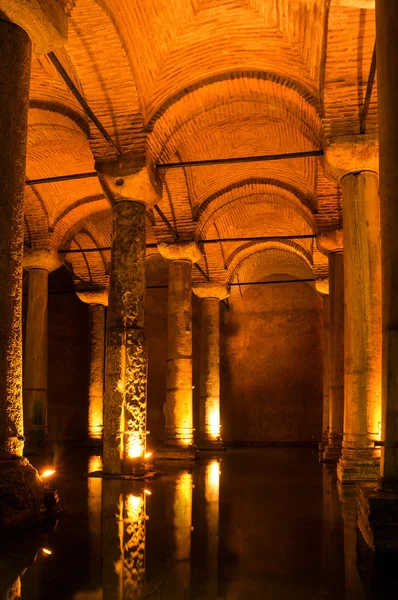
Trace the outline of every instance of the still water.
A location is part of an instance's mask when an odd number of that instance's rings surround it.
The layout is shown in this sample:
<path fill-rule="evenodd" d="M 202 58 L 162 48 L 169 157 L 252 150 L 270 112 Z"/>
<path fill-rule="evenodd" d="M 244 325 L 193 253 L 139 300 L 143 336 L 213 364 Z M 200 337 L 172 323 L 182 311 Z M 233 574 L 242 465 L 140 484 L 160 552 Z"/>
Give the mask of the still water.
<path fill-rule="evenodd" d="M 54 456 L 55 482 L 60 495 L 63 512 L 57 522 L 0 541 L 0 597 L 9 600 L 142 600 L 147 598 L 166 600 L 269 600 L 363 600 L 377 597 L 364 590 L 357 568 L 355 510 L 355 497 L 351 489 L 339 490 L 334 471 L 319 464 L 317 452 L 310 449 L 277 448 L 228 451 L 217 456 L 207 455 L 195 463 L 194 468 L 164 468 L 162 476 L 143 485 L 127 481 L 86 478 L 87 472 L 101 467 L 101 458 L 85 449 L 58 448 Z"/>

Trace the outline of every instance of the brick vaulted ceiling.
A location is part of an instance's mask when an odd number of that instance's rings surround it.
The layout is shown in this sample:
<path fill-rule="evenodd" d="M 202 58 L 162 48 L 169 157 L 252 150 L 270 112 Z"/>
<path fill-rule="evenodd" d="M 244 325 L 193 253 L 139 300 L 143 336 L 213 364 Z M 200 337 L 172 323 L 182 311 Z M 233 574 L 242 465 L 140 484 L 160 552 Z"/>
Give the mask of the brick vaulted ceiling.
<path fill-rule="evenodd" d="M 155 163 L 283 153 L 321 149 L 330 136 L 358 133 L 374 43 L 374 10 L 347 6 L 332 0 L 75 0 L 70 18 L 68 43 L 55 53 L 82 95 L 125 156 L 145 157 Z M 313 234 L 341 225 L 341 195 L 338 186 L 324 177 L 321 158 L 313 158 L 181 168 L 161 172 L 163 193 L 159 206 L 182 240 Z M 117 158 L 114 150 L 83 111 L 46 55 L 33 61 L 30 97 L 27 179 L 33 179 L 94 171 L 94 162 Z M 25 242 L 27 246 L 80 249 L 111 246 L 111 209 L 96 178 L 26 186 L 25 209 Z M 200 265 L 213 281 L 260 280 L 277 273 L 302 278 L 327 275 L 327 263 L 311 239 L 264 242 L 223 242 L 206 246 Z M 68 253 L 76 281 L 106 286 L 110 260 L 109 250 L 95 253 Z M 170 233 L 156 212 L 148 211 L 147 242 L 170 241 Z M 164 281 L 165 264 L 154 248 L 150 250 L 147 270 L 149 283 Z M 368 133 L 376 133 L 376 89 L 369 108 Z M 203 276 L 194 269 L 194 280 L 203 281 Z"/>

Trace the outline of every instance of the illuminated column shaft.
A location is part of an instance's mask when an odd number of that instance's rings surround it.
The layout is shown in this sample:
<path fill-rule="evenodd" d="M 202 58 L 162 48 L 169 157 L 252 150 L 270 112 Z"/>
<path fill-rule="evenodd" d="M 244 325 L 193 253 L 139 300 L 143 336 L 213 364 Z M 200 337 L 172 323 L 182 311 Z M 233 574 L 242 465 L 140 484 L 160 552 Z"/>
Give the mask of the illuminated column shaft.
<path fill-rule="evenodd" d="M 328 440 L 322 460 L 329 462 L 337 462 L 340 457 L 343 433 L 344 395 L 344 277 L 343 254 L 343 233 L 341 229 L 339 229 L 317 236 L 317 246 L 319 250 L 328 256 L 329 264 L 329 392 L 329 425 Z"/>
<path fill-rule="evenodd" d="M 168 322 L 168 345 L 167 378 L 165 427 L 165 448 L 170 447 L 180 451 L 184 454 L 193 443 L 193 407 L 192 384 L 192 264 L 201 257 L 200 251 L 194 242 L 182 244 L 159 244 L 159 251 L 164 257 L 169 259 Z M 178 458 L 178 451 L 172 458 Z"/>
<path fill-rule="evenodd" d="M 110 286 L 107 325 L 106 371 L 104 413 L 104 471 L 110 473 L 131 472 L 131 461 L 129 457 L 130 443 L 137 447 L 133 457 L 143 456 L 145 452 L 146 432 L 147 351 L 145 329 L 145 259 L 146 249 L 145 222 L 146 210 L 145 205 L 132 201 L 119 201 L 113 207 L 113 234 L 111 256 Z"/>
<path fill-rule="evenodd" d="M 383 397 L 382 438 L 384 442 L 381 455 L 381 484 L 384 491 L 398 491 L 398 315 L 398 237 L 397 233 L 398 213 L 398 172 L 396 166 L 398 151 L 398 114 L 397 110 L 398 86 L 398 56 L 395 50 L 398 31 L 398 4 L 393 0 L 377 0 L 376 5 L 377 72 L 378 80 L 378 112 L 380 155 L 380 201 L 381 235 L 382 288 L 383 306 L 383 362 L 382 381 Z"/>
<path fill-rule="evenodd" d="M 82 292 L 77 292 L 78 297 L 84 302 L 89 304 L 89 338 L 90 343 L 88 405 L 88 436 L 89 440 L 101 440 L 103 435 L 103 408 L 104 386 L 105 348 L 105 308 L 108 304 L 108 292 L 104 289 Z"/>
<path fill-rule="evenodd" d="M 199 434 L 197 443 L 199 448 L 204 449 L 209 448 L 222 447 L 220 429 L 220 300 L 229 296 L 228 286 L 213 284 L 200 285 L 195 285 L 193 290 L 196 295 L 201 298 L 201 328 L 200 351 L 200 394 L 199 417 Z"/>
<path fill-rule="evenodd" d="M 0 185 L 0 283 L 0 458 L 9 458 L 13 456 L 22 456 L 23 448 L 22 368 L 22 269 L 24 227 L 23 210 L 25 175 L 27 125 L 31 55 L 31 43 L 27 34 L 21 28 L 1 19 L 0 24 L 0 134 L 2 142 L 0 146 L 0 166 L 1 170 Z"/>
<path fill-rule="evenodd" d="M 159 197 L 154 187 L 152 176 L 147 168 L 138 168 L 120 163 L 95 163 L 104 190 L 112 202 L 113 223 L 109 299 L 107 315 L 107 337 L 105 375 L 103 454 L 103 471 L 110 474 L 131 473 L 133 467 L 139 468 L 144 462 L 146 439 L 147 350 L 145 323 L 145 300 L 146 292 L 145 267 L 146 245 L 146 207 L 156 202 Z"/>
<path fill-rule="evenodd" d="M 28 305 L 26 325 L 23 379 L 23 396 L 25 443 L 25 452 L 34 451 L 44 445 L 47 438 L 47 382 L 48 360 L 48 281 L 49 273 L 62 265 L 56 253 L 49 250 L 37 250 L 25 249 L 22 266 L 28 271 Z"/>
<path fill-rule="evenodd" d="M 378 476 L 380 451 L 375 449 L 374 442 L 379 438 L 379 424 L 381 420 L 381 271 L 380 248 L 380 224 L 377 174 L 370 172 L 363 172 L 345 176 L 342 181 L 343 200 L 344 244 L 345 315 L 344 356 L 345 369 L 344 378 L 344 432 L 342 454 L 338 467 L 338 478 L 344 482 L 375 480 Z"/>

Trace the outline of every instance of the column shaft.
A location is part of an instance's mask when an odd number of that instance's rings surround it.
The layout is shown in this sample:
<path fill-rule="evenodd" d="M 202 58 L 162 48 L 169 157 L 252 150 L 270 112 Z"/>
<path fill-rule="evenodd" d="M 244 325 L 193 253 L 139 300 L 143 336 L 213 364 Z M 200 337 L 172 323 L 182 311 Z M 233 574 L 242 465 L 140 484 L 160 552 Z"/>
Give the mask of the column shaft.
<path fill-rule="evenodd" d="M 377 479 L 379 467 L 378 461 L 379 451 L 375 449 L 374 443 L 379 437 L 379 425 L 381 421 L 381 273 L 380 250 L 380 224 L 377 174 L 370 172 L 347 175 L 342 182 L 343 195 L 344 245 L 344 283 L 345 305 L 344 328 L 344 431 L 342 457 L 338 467 L 338 477 L 343 482 Z"/>
<path fill-rule="evenodd" d="M 146 399 L 147 377 L 147 352 L 145 326 L 145 261 L 146 247 L 145 228 L 146 206 L 137 202 L 124 200 L 113 205 L 113 226 L 109 302 L 107 317 L 107 336 L 104 411 L 104 447 L 103 451 L 104 471 L 110 473 L 131 472 L 133 466 L 144 458 L 146 441 Z"/>
<path fill-rule="evenodd" d="M 88 437 L 93 440 L 98 440 L 102 439 L 103 429 L 103 407 L 104 385 L 105 338 L 105 306 L 98 304 L 89 304 L 89 311 L 90 356 L 90 368 L 88 398 Z"/>
<path fill-rule="evenodd" d="M 193 443 L 193 408 L 192 385 L 192 263 L 188 260 L 172 260 L 169 265 L 168 325 L 168 358 L 165 427 L 165 444 L 174 446 L 187 447 Z"/>
<path fill-rule="evenodd" d="M 200 395 L 199 418 L 199 447 L 219 441 L 220 437 L 220 301 L 216 298 L 201 298 L 201 325 L 200 368 Z"/>
<path fill-rule="evenodd" d="M 47 269 L 34 268 L 28 270 L 28 305 L 25 340 L 24 365 L 23 394 L 24 422 L 26 445 L 26 450 L 33 450 L 43 445 L 47 435 L 47 366 L 48 344 L 47 334 L 48 318 L 48 273 Z"/>
<path fill-rule="evenodd" d="M 324 450 L 324 449 L 328 442 L 329 428 L 329 412 L 330 414 L 329 403 L 330 377 L 330 340 L 329 316 L 330 311 L 329 304 L 329 295 L 324 295 L 322 299 L 323 303 L 323 345 L 322 343 L 323 351 L 323 417 L 322 440 L 319 445 L 319 450 Z"/>
<path fill-rule="evenodd" d="M 7 458 L 11 456 L 21 456 L 23 451 L 22 367 L 22 268 L 24 227 L 23 216 L 23 204 L 25 184 L 25 175 L 27 124 L 31 54 L 31 44 L 27 34 L 20 28 L 8 22 L 0 20 L 0 135 L 2 142 L 0 146 L 0 163 L 1 167 L 0 188 L 0 279 L 1 283 L 0 292 L 0 458 Z"/>
<path fill-rule="evenodd" d="M 397 109 L 398 89 L 398 54 L 396 50 L 396 44 L 398 33 L 398 3 L 393 0 L 376 0 L 377 73 L 378 81 L 378 112 L 379 134 L 381 243 L 382 283 L 382 312 L 383 358 L 382 381 L 383 399 L 382 438 L 385 444 L 381 454 L 381 482 L 384 490 L 398 490 L 398 332 L 398 233 L 397 229 L 398 217 L 398 172 L 397 167 L 398 145 L 398 113 Z"/>
<path fill-rule="evenodd" d="M 343 432 L 344 390 L 344 283 L 343 252 L 330 252 L 329 257 L 329 274 L 330 280 L 329 303 L 330 351 L 330 380 L 329 403 L 329 438 L 324 457 L 326 461 L 336 461 L 340 458 Z"/>

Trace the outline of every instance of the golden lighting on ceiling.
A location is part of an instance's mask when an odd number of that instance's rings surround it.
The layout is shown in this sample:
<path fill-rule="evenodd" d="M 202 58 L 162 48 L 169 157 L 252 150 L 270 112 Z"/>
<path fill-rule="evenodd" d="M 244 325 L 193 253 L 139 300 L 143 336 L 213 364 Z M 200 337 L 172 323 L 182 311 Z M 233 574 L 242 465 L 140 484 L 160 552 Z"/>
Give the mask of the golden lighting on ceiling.
<path fill-rule="evenodd" d="M 40 477 L 43 479 L 49 478 L 50 477 L 55 474 L 56 471 L 52 469 L 48 469 L 41 473 Z"/>

